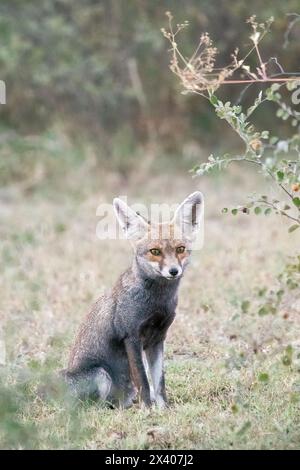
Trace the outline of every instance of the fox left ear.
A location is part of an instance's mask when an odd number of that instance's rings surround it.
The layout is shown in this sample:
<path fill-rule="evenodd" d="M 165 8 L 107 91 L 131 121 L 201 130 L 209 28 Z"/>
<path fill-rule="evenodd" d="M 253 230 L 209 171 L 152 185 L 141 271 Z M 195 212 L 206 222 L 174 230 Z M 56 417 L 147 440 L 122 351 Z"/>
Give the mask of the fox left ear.
<path fill-rule="evenodd" d="M 123 231 L 128 239 L 136 240 L 142 238 L 147 232 L 148 227 L 148 223 L 137 213 L 130 208 L 125 202 L 118 198 L 113 199 L 113 204 L 117 219 Z"/>
<path fill-rule="evenodd" d="M 203 195 L 200 191 L 196 191 L 188 196 L 180 205 L 177 210 L 174 217 L 174 221 L 180 226 L 183 235 L 189 237 L 193 237 L 200 228 L 203 215 L 204 211 L 204 199 Z"/>

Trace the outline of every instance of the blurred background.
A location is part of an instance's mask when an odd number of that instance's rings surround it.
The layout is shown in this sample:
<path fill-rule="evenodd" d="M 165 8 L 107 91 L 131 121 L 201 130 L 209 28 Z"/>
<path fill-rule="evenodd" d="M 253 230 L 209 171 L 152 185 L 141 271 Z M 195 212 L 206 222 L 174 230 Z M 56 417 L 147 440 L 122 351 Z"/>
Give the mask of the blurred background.
<path fill-rule="evenodd" d="M 284 47 L 286 30 L 290 19 L 287 14 L 297 11 L 298 0 L 264 2 L 237 0 L 231 2 L 202 0 L 170 1 L 131 0 L 127 1 L 72 0 L 0 0 L 0 78 L 7 83 L 7 104 L 0 107 L 0 185 L 25 180 L 33 187 L 52 179 L 58 180 L 61 172 L 65 183 L 65 171 L 84 164 L 92 168 L 92 174 L 109 170 L 117 173 L 125 179 L 143 163 L 140 173 L 163 168 L 171 157 L 172 166 L 187 170 L 213 151 L 226 150 L 235 144 L 234 137 L 225 124 L 216 118 L 213 111 L 201 97 L 181 95 L 179 84 L 168 68 L 168 44 L 159 30 L 168 23 L 164 11 L 171 10 L 176 24 L 188 20 L 191 26 L 181 34 L 182 48 L 187 55 L 192 53 L 202 32 L 208 31 L 220 52 L 218 61 L 221 66 L 230 61 L 230 55 L 238 45 L 242 54 L 249 49 L 249 28 L 245 20 L 255 13 L 261 22 L 273 15 L 276 20 L 262 47 L 265 58 L 276 56 L 286 71 L 297 71 L 299 64 L 299 48 L 300 27 L 296 27 L 291 31 L 289 43 Z M 255 115 L 259 123 L 277 126 L 271 104 Z M 226 86 L 222 91 L 227 100 L 236 101 L 241 91 L 238 87 Z M 245 102 L 257 95 L 257 84 L 245 94 Z"/>

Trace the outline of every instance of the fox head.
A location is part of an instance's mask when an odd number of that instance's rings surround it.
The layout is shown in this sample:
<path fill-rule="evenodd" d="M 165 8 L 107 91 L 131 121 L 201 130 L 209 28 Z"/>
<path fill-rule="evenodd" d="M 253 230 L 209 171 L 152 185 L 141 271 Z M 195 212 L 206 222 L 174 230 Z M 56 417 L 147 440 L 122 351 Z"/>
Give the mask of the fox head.
<path fill-rule="evenodd" d="M 180 278 L 188 264 L 194 240 L 201 223 L 204 203 L 202 193 L 198 191 L 189 195 L 180 205 L 176 211 L 172 221 L 165 223 L 155 223 L 147 221 L 128 206 L 125 202 L 118 198 L 114 199 L 113 203 L 116 215 L 122 229 L 127 237 L 131 242 L 133 246 L 137 265 L 144 275 L 150 278 L 163 278 L 171 281 Z"/>

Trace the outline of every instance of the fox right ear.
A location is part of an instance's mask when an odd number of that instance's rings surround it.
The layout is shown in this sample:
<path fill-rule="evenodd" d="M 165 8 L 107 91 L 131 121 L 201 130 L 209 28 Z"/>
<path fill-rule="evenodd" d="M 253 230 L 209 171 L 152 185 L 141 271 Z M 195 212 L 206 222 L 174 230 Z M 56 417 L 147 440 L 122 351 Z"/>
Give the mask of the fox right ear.
<path fill-rule="evenodd" d="M 117 219 L 123 231 L 128 239 L 138 239 L 143 238 L 149 226 L 144 219 L 129 207 L 125 202 L 118 198 L 113 199 L 113 204 Z"/>
<path fill-rule="evenodd" d="M 192 239 L 196 236 L 195 235 L 199 230 L 201 226 L 204 208 L 204 199 L 202 194 L 200 191 L 196 191 L 188 196 L 180 205 L 177 210 L 174 217 L 174 221 L 180 225 L 181 229 L 184 234 Z"/>

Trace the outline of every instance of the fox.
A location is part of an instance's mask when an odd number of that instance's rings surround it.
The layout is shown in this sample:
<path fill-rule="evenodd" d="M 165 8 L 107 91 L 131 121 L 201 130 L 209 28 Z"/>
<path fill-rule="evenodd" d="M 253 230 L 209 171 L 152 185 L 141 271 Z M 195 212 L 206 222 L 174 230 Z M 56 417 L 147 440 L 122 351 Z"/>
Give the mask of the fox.
<path fill-rule="evenodd" d="M 127 239 L 131 242 L 133 253 L 132 265 L 120 276 L 113 288 L 98 299 L 82 324 L 70 353 L 67 369 L 63 371 L 63 376 L 74 392 L 81 399 L 92 397 L 99 399 L 113 407 L 128 408 L 138 401 L 147 408 L 156 405 L 160 408 L 168 407 L 166 392 L 164 365 L 164 344 L 168 329 L 175 319 L 179 284 L 189 263 L 195 236 L 200 228 L 204 200 L 201 191 L 196 191 L 188 196 L 179 206 L 170 222 L 157 223 L 147 220 L 131 208 L 121 198 L 114 198 L 113 205 L 116 217 Z"/>

